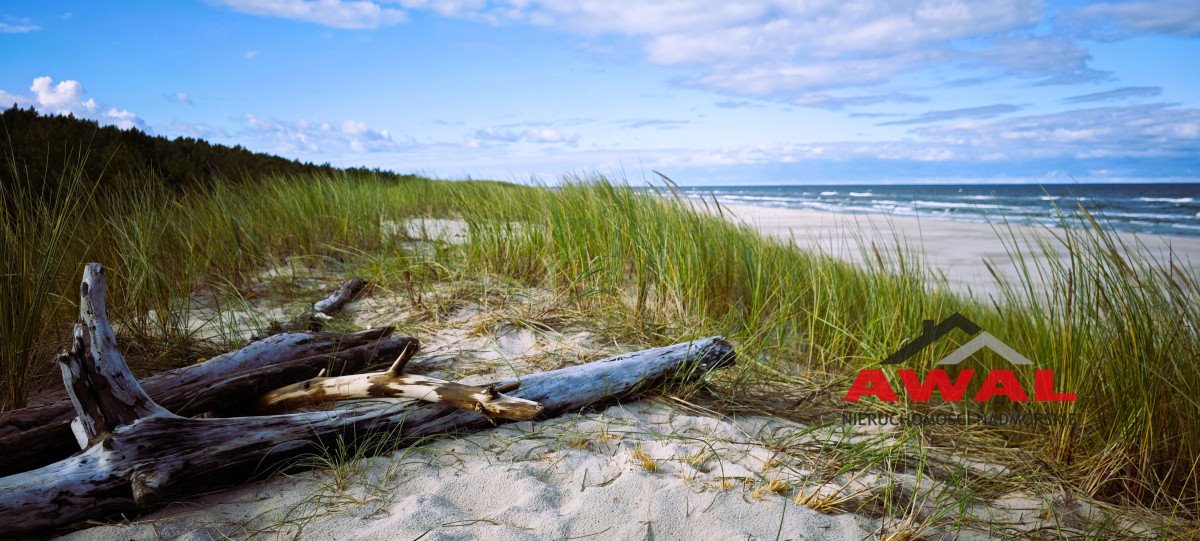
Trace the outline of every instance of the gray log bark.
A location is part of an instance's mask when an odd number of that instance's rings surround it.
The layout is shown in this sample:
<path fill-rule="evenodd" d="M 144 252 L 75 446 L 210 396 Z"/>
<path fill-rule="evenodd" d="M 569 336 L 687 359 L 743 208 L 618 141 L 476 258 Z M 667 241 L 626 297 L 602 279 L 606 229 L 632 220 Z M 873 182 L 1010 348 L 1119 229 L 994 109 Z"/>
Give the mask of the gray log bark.
<path fill-rule="evenodd" d="M 58 358 L 65 386 L 84 432 L 89 442 L 95 437 L 144 417 L 169 413 L 150 398 L 132 374 L 116 346 L 116 338 L 106 313 L 106 281 L 102 266 L 94 263 L 86 266 L 80 288 L 80 322 L 75 325 L 72 347 Z"/>
<path fill-rule="evenodd" d="M 76 373 L 99 379 L 83 389 L 119 388 L 120 400 L 101 400 L 98 412 L 89 393 L 73 393 L 80 417 L 92 416 L 91 426 L 107 426 L 107 431 L 90 434 L 93 444 L 79 454 L 39 469 L 0 478 L 0 516 L 6 517 L 2 535 L 27 535 L 186 497 L 221 486 L 244 482 L 257 472 L 341 438 L 351 441 L 376 433 L 390 434 L 396 446 L 408 445 L 431 435 L 482 429 L 493 425 L 493 420 L 476 413 L 444 405 L 428 404 L 402 409 L 375 405 L 300 414 L 218 419 L 197 419 L 176 416 L 158 407 L 138 385 L 124 385 L 131 376 L 119 374 L 115 344 L 85 325 L 83 345 L 110 346 L 111 351 L 81 348 L 79 339 L 74 343 L 64 376 L 68 390 L 81 388 Z M 734 363 L 733 348 L 721 338 L 715 337 L 621 355 L 590 363 L 494 383 L 499 388 L 521 387 L 513 396 L 542 403 L 541 418 L 552 417 L 641 392 L 668 379 L 694 380 L 709 370 Z M 124 416 L 138 406 L 142 415 L 131 420 Z"/>

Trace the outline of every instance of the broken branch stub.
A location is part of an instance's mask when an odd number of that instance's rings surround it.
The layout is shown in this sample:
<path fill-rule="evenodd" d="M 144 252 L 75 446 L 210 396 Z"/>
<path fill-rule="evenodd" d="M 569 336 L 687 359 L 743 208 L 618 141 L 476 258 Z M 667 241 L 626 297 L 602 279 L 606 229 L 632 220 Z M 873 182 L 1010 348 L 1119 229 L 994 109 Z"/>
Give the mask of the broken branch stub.
<path fill-rule="evenodd" d="M 75 326 L 72 346 L 59 357 L 65 387 L 74 406 L 82 430 L 89 441 L 120 426 L 128 425 L 142 417 L 171 414 L 153 401 L 134 377 L 116 346 L 116 338 L 106 314 L 106 280 L 103 267 L 96 263 L 86 265 L 80 289 L 80 322 Z"/>
<path fill-rule="evenodd" d="M 390 337 L 334 353 L 284 361 L 260 368 L 242 371 L 223 378 L 209 380 L 199 384 L 173 389 L 155 398 L 165 406 L 180 415 L 189 416 L 207 412 L 215 412 L 223 416 L 243 415 L 251 412 L 256 398 L 271 390 L 330 371 L 336 374 L 347 374 L 361 371 L 381 360 L 401 356 L 410 356 L 417 351 L 419 344 L 416 338 L 409 337 Z"/>
<path fill-rule="evenodd" d="M 336 401 L 377 398 L 405 398 L 450 405 L 482 414 L 486 416 L 512 420 L 530 420 L 542 411 L 542 406 L 536 402 L 510 396 L 498 391 L 495 385 L 481 387 L 464 385 L 424 376 L 403 374 L 403 369 L 411 355 L 398 357 L 388 370 L 382 372 L 334 377 L 317 377 L 270 391 L 256 402 L 255 411 L 261 414 L 277 413 Z"/>

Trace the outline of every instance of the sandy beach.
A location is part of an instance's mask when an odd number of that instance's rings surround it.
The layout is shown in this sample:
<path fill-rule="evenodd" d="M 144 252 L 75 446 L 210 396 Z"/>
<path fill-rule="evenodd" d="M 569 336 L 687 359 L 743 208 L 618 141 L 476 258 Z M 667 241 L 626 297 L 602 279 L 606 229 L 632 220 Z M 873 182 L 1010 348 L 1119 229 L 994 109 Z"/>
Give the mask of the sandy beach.
<path fill-rule="evenodd" d="M 346 456 L 314 449 L 307 469 L 172 504 L 130 521 L 116 521 L 65 534 L 67 540 L 357 539 L 496 540 L 589 539 L 805 539 L 854 540 L 920 533 L 931 538 L 978 540 L 1022 536 L 1068 524 L 1087 524 L 1109 515 L 1105 509 L 1053 486 L 1007 486 L 969 505 L 954 508 L 952 524 L 927 525 L 924 518 L 946 513 L 944 495 L 956 490 L 954 478 L 938 473 L 869 467 L 843 471 L 827 457 L 829 447 L 865 441 L 893 442 L 894 427 L 819 428 L 770 416 L 719 414 L 685 400 L 669 396 L 632 401 L 540 422 L 519 422 L 465 436 L 440 438 L 407 449 L 370 456 Z M 473 384 L 565 366 L 637 348 L 604 340 L 587 328 L 571 325 L 558 329 L 515 325 L 529 314 L 552 310 L 556 301 L 550 292 L 531 288 L 506 292 L 504 303 L 454 301 L 455 308 L 435 324 L 403 295 L 379 294 L 350 303 L 346 309 L 353 324 L 365 327 L 394 323 L 419 337 L 424 347 L 409 365 L 415 372 Z M 778 235 L 829 232 L 830 215 L 768 211 L 749 207 L 736 209 L 744 219 L 760 219 L 766 233 Z M 1007 478 L 1008 466 L 938 454 L 936 472 L 961 472 L 983 482 Z M 461 223 L 441 220 L 418 227 L 421 237 L 461 242 Z M 464 284 L 449 284 L 429 292 L 426 302 L 455 297 Z M 1117 517 L 1122 532 L 1148 533 L 1142 524 Z M 900 516 L 889 516 L 878 504 L 896 498 Z M 265 302 L 255 310 L 277 309 Z M 315 287 L 322 279 L 307 278 Z"/>
<path fill-rule="evenodd" d="M 836 429 L 814 430 L 800 423 L 759 415 L 725 416 L 668 395 L 654 400 L 632 401 L 540 422 L 521 422 L 459 437 L 444 437 L 406 449 L 373 456 L 346 456 L 314 449 L 307 469 L 179 502 L 130 521 L 116 521 L 65 534 L 60 539 L 80 541 L 260 539 L 383 540 L 435 540 L 658 539 L 723 540 L 815 539 L 855 541 L 898 532 L 921 532 L 938 537 L 977 541 L 1052 527 L 1056 516 L 1088 521 L 1102 513 L 1098 508 L 1051 494 L 1015 490 L 962 510 L 954 528 L 926 527 L 916 518 L 940 512 L 941 495 L 953 490 L 952 482 L 926 473 L 871 468 L 839 472 L 818 449 L 860 440 L 891 437 L 888 427 L 862 427 L 849 433 Z M 473 384 L 553 368 L 631 349 L 605 342 L 586 330 L 525 328 L 511 324 L 516 315 L 548 306 L 554 300 L 539 290 L 525 290 L 506 308 L 466 302 L 439 324 L 414 328 L 425 346 L 409 365 L 414 371 Z M 385 322 L 407 325 L 421 317 L 399 297 L 376 296 L 349 305 L 354 323 L 373 326 Z M 949 465 L 983 479 L 1006 475 L 1004 465 L 947 458 Z M 887 517 L 874 503 L 894 492 L 901 494 L 906 518 Z M 780 451 L 800 447 L 812 450 L 801 453 Z"/>
<path fill-rule="evenodd" d="M 722 205 L 732 220 L 751 225 L 766 235 L 792 241 L 802 248 L 815 249 L 846 261 L 861 262 L 872 243 L 885 249 L 895 247 L 898 241 L 924 258 L 928 269 L 944 276 L 947 285 L 954 291 L 984 297 L 997 293 L 997 284 L 985 265 L 989 260 L 1002 276 L 1014 279 L 1018 273 L 1009 256 L 1012 236 L 1045 240 L 1061 256 L 1066 254 L 1065 248 L 1055 237 L 1057 230 L 1019 225 L 989 224 L 878 215 L 845 214 L 808 210 L 739 205 Z M 1200 238 L 1119 233 L 1118 237 L 1131 246 L 1142 246 L 1158 258 L 1169 258 L 1195 273 L 1200 265 Z M 1045 254 L 1031 253 L 1031 261 L 1045 260 Z"/>

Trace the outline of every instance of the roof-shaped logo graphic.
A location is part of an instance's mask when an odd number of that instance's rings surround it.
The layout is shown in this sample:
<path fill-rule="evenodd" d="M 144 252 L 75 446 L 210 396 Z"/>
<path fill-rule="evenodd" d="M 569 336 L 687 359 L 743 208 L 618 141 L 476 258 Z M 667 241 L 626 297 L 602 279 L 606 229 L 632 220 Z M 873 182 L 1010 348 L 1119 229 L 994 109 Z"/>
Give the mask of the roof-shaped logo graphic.
<path fill-rule="evenodd" d="M 884 360 L 882 364 L 898 364 L 912 357 L 942 337 L 956 329 L 974 337 L 969 341 L 938 361 L 936 365 L 956 365 L 981 349 L 987 347 L 1014 365 L 1033 365 L 1031 361 L 965 317 L 958 313 L 954 313 L 935 325 L 932 320 L 925 320 L 923 324 L 924 332 L 903 346 Z"/>

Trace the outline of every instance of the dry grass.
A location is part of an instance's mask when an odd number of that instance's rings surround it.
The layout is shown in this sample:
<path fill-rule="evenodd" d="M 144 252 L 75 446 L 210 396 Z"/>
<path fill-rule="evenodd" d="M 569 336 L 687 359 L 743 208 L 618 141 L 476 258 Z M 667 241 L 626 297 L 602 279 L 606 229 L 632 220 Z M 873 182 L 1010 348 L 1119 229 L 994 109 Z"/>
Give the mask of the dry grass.
<path fill-rule="evenodd" d="M 647 471 L 653 473 L 657 472 L 659 468 L 656 461 L 647 452 L 642 445 L 638 445 L 630 450 L 628 454 L 633 461 L 642 468 Z"/>

